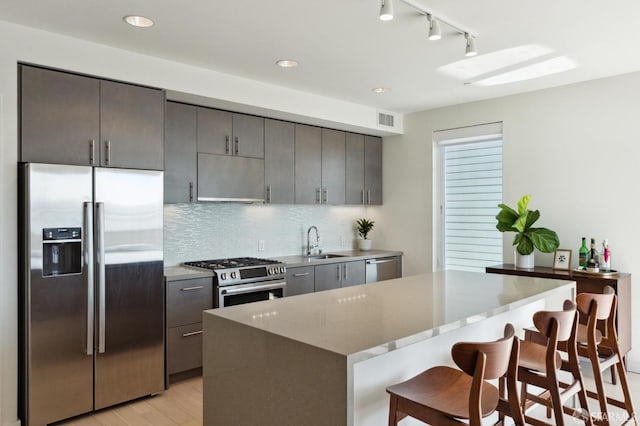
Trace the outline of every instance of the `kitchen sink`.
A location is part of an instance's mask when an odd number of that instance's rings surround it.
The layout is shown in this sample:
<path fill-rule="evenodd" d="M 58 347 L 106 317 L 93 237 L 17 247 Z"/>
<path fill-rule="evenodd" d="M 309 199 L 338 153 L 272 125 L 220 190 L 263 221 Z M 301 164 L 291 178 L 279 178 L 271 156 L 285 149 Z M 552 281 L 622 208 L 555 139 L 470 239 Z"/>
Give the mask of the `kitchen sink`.
<path fill-rule="evenodd" d="M 330 254 L 321 254 L 319 255 L 311 255 L 307 256 L 307 259 L 310 260 L 319 260 L 330 259 L 335 258 L 344 257 L 344 255 Z"/>

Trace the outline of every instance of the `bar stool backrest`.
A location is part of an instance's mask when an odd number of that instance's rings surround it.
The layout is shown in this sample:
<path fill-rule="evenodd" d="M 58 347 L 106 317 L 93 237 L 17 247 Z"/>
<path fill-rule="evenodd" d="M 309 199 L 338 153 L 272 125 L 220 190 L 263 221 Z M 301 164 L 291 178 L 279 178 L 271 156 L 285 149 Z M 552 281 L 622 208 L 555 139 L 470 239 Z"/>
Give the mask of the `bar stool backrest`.
<path fill-rule="evenodd" d="M 571 302 L 566 300 L 563 311 L 539 311 L 534 314 L 533 319 L 534 324 L 537 330 L 546 337 L 557 342 L 564 342 L 569 340 L 575 336 L 576 306 Z M 554 337 L 554 331 L 556 334 Z"/>
<path fill-rule="evenodd" d="M 610 286 L 606 286 L 603 290 L 603 294 L 585 293 L 579 293 L 576 297 L 576 303 L 579 311 L 586 315 L 595 315 L 596 320 L 604 320 L 615 314 L 615 290 Z M 595 309 L 591 308 L 595 302 Z"/>
<path fill-rule="evenodd" d="M 456 343 L 451 350 L 452 357 L 457 366 L 468 375 L 473 376 L 477 374 L 477 367 L 481 367 L 484 363 L 484 373 L 481 377 L 485 380 L 496 379 L 506 374 L 509 364 L 512 349 L 514 332 L 513 326 L 509 324 L 505 330 L 505 337 L 494 342 L 483 343 L 465 342 Z"/>

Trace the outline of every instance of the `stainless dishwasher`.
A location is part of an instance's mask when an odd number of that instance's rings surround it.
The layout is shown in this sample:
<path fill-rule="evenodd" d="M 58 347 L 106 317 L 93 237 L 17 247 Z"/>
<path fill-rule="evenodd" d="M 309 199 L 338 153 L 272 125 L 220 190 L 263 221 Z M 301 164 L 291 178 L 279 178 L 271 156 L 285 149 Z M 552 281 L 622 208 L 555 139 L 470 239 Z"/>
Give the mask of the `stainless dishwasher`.
<path fill-rule="evenodd" d="M 378 258 L 366 260 L 366 269 L 365 273 L 366 283 L 369 283 L 402 277 L 402 270 L 401 257 L 397 256 L 390 257 Z"/>

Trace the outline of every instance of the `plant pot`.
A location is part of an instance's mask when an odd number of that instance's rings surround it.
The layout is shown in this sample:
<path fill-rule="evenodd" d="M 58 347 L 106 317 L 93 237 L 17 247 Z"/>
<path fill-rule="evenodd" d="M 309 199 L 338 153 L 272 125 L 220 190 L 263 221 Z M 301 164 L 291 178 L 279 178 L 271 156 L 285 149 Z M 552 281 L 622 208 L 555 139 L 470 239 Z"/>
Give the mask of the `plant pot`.
<path fill-rule="evenodd" d="M 359 249 L 361 251 L 367 251 L 371 249 L 372 245 L 372 240 L 366 239 L 360 239 L 359 241 L 358 239 Z"/>
<path fill-rule="evenodd" d="M 522 255 L 516 251 L 515 253 L 516 255 L 516 268 L 529 269 L 530 269 L 534 268 L 535 264 L 535 259 L 534 252 L 528 255 Z"/>

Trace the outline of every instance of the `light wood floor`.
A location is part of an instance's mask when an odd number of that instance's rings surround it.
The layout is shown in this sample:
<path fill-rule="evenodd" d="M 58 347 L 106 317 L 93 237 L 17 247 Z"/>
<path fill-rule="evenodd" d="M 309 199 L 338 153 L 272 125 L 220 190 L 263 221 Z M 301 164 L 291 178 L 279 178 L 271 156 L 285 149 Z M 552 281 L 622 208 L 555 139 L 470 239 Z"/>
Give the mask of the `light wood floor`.
<path fill-rule="evenodd" d="M 199 376 L 173 384 L 170 389 L 159 395 L 142 399 L 98 412 L 94 414 L 82 416 L 60 424 L 78 426 L 144 426 L 148 425 L 157 426 L 172 426 L 176 425 L 189 426 L 195 426 L 202 425 L 202 380 Z M 640 374 L 629 373 L 628 376 L 635 409 L 640 409 Z M 589 365 L 583 365 L 582 369 L 588 388 L 592 387 L 589 376 L 592 376 Z M 611 387 L 611 396 L 620 397 L 619 386 L 615 387 Z M 597 411 L 597 403 L 593 400 L 588 401 L 593 412 Z M 570 423 L 571 419 L 567 419 L 567 424 L 571 425 L 580 423 Z M 612 424 L 622 424 L 614 420 Z"/>
<path fill-rule="evenodd" d="M 60 424 L 78 426 L 172 426 L 176 425 L 189 426 L 195 426 L 202 425 L 202 377 L 195 377 L 174 384 L 166 391 L 158 395 L 141 399 L 104 410 L 94 414 L 82 416 Z"/>

